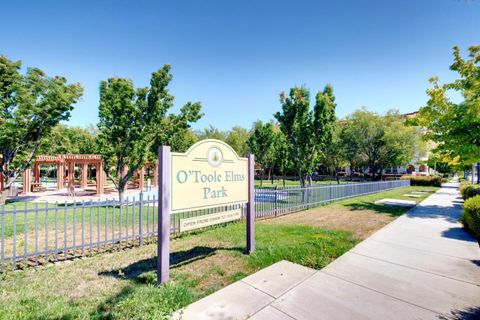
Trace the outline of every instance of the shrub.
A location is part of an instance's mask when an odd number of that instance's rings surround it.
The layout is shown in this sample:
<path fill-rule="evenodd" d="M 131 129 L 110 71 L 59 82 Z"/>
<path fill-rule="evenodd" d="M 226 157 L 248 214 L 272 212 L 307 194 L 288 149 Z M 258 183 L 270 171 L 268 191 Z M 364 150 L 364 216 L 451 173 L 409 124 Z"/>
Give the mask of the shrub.
<path fill-rule="evenodd" d="M 480 185 L 474 185 L 468 182 L 463 182 L 462 184 L 461 182 L 460 189 L 461 195 L 464 200 L 466 200 L 480 194 Z"/>
<path fill-rule="evenodd" d="M 476 238 L 480 241 L 480 194 L 465 201 L 462 214 L 461 220 L 465 228 Z"/>
<path fill-rule="evenodd" d="M 470 185 L 471 184 L 467 181 L 460 183 L 460 188 L 459 188 L 461 195 L 464 200 L 466 199 L 466 191 L 467 189 Z"/>
<path fill-rule="evenodd" d="M 464 196 L 464 200 L 480 195 L 480 186 L 478 185 L 470 185 L 465 188 Z"/>
<path fill-rule="evenodd" d="M 404 176 L 400 179 L 406 180 L 410 180 L 411 185 L 414 186 L 428 186 L 441 187 L 442 179 L 441 177 L 437 176 Z"/>

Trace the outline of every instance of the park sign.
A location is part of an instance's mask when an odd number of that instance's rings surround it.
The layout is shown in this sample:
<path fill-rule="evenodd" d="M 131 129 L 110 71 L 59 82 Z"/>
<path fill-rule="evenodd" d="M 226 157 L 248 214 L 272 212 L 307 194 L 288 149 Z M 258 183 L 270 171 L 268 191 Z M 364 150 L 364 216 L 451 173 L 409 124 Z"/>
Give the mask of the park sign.
<path fill-rule="evenodd" d="M 160 146 L 158 152 L 158 176 L 159 180 L 158 189 L 158 239 L 157 280 L 158 284 L 169 281 L 170 231 L 170 215 L 184 212 L 246 204 L 246 231 L 247 253 L 253 252 L 254 246 L 254 156 L 249 154 L 248 158 L 240 158 L 232 147 L 220 140 L 208 139 L 196 143 L 184 153 L 172 153 L 169 146 Z M 233 210 L 223 211 L 192 217 L 180 219 L 180 231 L 187 231 L 220 223 L 242 219 L 242 209 L 237 207 Z"/>
<path fill-rule="evenodd" d="M 234 205 L 248 202 L 248 159 L 239 157 L 233 149 L 222 141 L 207 139 L 194 144 L 186 153 L 171 153 L 171 169 L 172 173 L 171 184 L 171 212 L 173 213 L 217 207 L 223 205 Z"/>

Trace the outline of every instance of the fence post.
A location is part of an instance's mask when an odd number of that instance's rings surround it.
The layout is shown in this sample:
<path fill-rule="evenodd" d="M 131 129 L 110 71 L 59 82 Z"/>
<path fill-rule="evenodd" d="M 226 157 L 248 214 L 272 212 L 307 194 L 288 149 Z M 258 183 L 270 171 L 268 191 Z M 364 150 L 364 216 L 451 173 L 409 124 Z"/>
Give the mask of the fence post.
<path fill-rule="evenodd" d="M 157 252 L 157 282 L 159 285 L 169 281 L 170 234 L 170 213 L 171 209 L 170 202 L 171 159 L 170 146 L 160 146 L 158 150 L 158 207 Z"/>
<path fill-rule="evenodd" d="M 247 243 L 247 251 L 249 254 L 253 252 L 255 247 L 254 232 L 255 207 L 254 182 L 254 164 L 255 162 L 253 154 L 248 154 L 248 192 L 247 215 L 246 223 Z"/>
<path fill-rule="evenodd" d="M 276 218 L 277 216 L 277 208 L 278 192 L 277 185 L 275 185 L 274 194 L 274 214 Z"/>

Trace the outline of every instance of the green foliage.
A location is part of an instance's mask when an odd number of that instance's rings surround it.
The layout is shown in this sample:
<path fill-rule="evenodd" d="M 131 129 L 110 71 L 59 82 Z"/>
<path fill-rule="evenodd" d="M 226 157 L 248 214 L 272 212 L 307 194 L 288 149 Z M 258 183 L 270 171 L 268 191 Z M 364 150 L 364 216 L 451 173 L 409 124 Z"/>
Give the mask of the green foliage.
<path fill-rule="evenodd" d="M 78 127 L 71 127 L 59 124 L 53 128 L 51 132 L 43 138 L 39 147 L 38 153 L 47 155 L 68 154 L 93 154 L 97 153 L 96 135 L 97 133 L 96 127 L 91 126 L 86 128 Z"/>
<path fill-rule="evenodd" d="M 285 177 L 286 172 L 292 169 L 293 167 L 292 155 L 291 146 L 287 141 L 286 136 L 276 126 L 275 135 L 275 153 L 274 158 L 275 166 L 280 172 Z M 285 179 L 283 179 L 283 186 L 285 186 Z"/>
<path fill-rule="evenodd" d="M 250 152 L 247 142 L 249 135 L 250 134 L 248 130 L 242 127 L 238 126 L 233 127 L 230 131 L 223 131 L 211 125 L 210 126 L 201 131 L 197 131 L 196 134 L 198 140 L 210 139 L 214 139 L 226 142 L 228 144 L 236 151 L 239 156 L 244 157 Z"/>
<path fill-rule="evenodd" d="M 360 166 L 368 166 L 374 180 L 378 170 L 381 173 L 384 168 L 392 167 L 407 164 L 413 157 L 415 149 L 419 144 L 421 134 L 417 130 L 417 128 L 406 126 L 403 118 L 395 111 L 389 111 L 383 116 L 365 109 L 361 109 L 356 111 L 342 121 L 342 127 L 340 135 L 345 146 L 345 158 L 350 161 L 351 167 Z"/>
<path fill-rule="evenodd" d="M 412 186 L 424 186 L 441 187 L 442 181 L 443 183 L 442 177 L 438 176 L 402 176 L 401 179 L 404 180 L 410 180 L 411 187 Z"/>
<path fill-rule="evenodd" d="M 461 220 L 465 228 L 476 238 L 480 241 L 480 195 L 478 195 L 473 197 L 466 200 L 464 204 L 463 209 Z"/>
<path fill-rule="evenodd" d="M 460 183 L 461 181 L 460 185 L 459 190 L 463 199 L 465 200 L 466 198 L 466 190 L 471 184 L 467 181 L 464 180 L 466 179 L 461 180 L 459 179 Z"/>
<path fill-rule="evenodd" d="M 248 139 L 247 142 L 248 147 L 255 156 L 255 162 L 261 166 L 263 170 L 272 170 L 275 163 L 275 159 L 276 155 L 275 151 L 276 143 L 276 135 L 272 123 L 263 123 L 259 121 L 254 123 L 254 127 L 251 134 Z"/>
<path fill-rule="evenodd" d="M 336 122 L 332 132 L 331 142 L 325 145 L 322 151 L 322 163 L 328 168 L 334 170 L 337 178 L 337 182 L 339 183 L 338 176 L 338 171 L 340 167 L 346 165 L 347 161 L 347 151 L 349 147 L 347 141 L 342 140 L 341 132 L 343 128 L 340 122 Z"/>
<path fill-rule="evenodd" d="M 99 132 L 97 138 L 99 151 L 104 161 L 104 169 L 111 181 L 115 184 L 121 199 L 126 185 L 136 170 L 141 167 L 149 160 L 155 159 L 159 145 L 171 145 L 173 149 L 185 150 L 187 137 L 191 137 L 189 129 L 191 123 L 197 121 L 202 115 L 200 111 L 200 103 L 188 103 L 180 109 L 180 114 L 167 114 L 168 110 L 173 107 L 174 98 L 169 92 L 167 87 L 172 78 L 169 65 L 166 65 L 152 74 L 149 87 L 135 89 L 131 80 L 119 78 L 111 78 L 101 82 L 100 89 L 99 124 L 98 123 Z"/>
<path fill-rule="evenodd" d="M 11 61 L 4 56 L 0 56 L 0 149 L 2 157 L 0 161 L 0 172 L 6 180 L 6 188 L 8 188 L 23 170 L 29 166 L 31 161 L 37 152 L 41 141 L 60 121 L 69 119 L 73 106 L 82 95 L 83 89 L 79 83 L 69 84 L 66 78 L 58 76 L 52 78 L 47 76 L 43 71 L 37 68 L 29 68 L 25 74 L 20 73 L 21 61 Z"/>
<path fill-rule="evenodd" d="M 426 137 L 438 143 L 438 150 L 447 151 L 458 156 L 466 163 L 480 162 L 480 46 L 473 46 L 469 49 L 469 59 L 465 60 L 461 57 L 459 48 L 454 46 L 454 63 L 450 66 L 451 70 L 458 73 L 459 78 L 450 83 L 440 84 L 438 76 L 430 79 L 433 87 L 427 90 L 429 98 L 426 106 L 420 108 L 419 115 L 412 122 L 428 129 Z M 461 95 L 464 101 L 455 104 L 448 94 L 452 92 Z"/>
<path fill-rule="evenodd" d="M 249 137 L 249 131 L 246 129 L 238 126 L 234 126 L 228 133 L 225 142 L 229 145 L 236 151 L 239 156 L 244 157 L 250 152 L 249 147 L 247 141 Z"/>
<path fill-rule="evenodd" d="M 203 131 L 197 132 L 197 137 L 198 135 L 199 140 L 210 139 L 216 139 L 222 141 L 226 141 L 228 136 L 228 132 L 226 132 L 222 131 L 215 127 L 211 125 L 209 127 L 204 129 Z"/>
<path fill-rule="evenodd" d="M 336 105 L 332 87 L 327 85 L 324 89 L 316 94 L 316 101 L 313 110 L 310 109 L 310 92 L 304 87 L 295 87 L 291 89 L 287 97 L 283 92 L 280 96 L 280 101 L 282 105 L 282 111 L 274 114 L 274 116 L 279 123 L 280 129 L 284 135 L 292 153 L 292 161 L 300 178 L 301 186 L 305 186 L 307 178 L 310 178 L 313 173 L 316 166 L 320 150 L 332 140 L 332 133 L 335 120 L 335 109 Z"/>
<path fill-rule="evenodd" d="M 480 195 L 480 186 L 476 185 L 471 185 L 473 184 L 466 183 L 461 186 L 460 191 L 463 199 L 466 200 L 470 198 L 472 198 L 478 195 Z"/>

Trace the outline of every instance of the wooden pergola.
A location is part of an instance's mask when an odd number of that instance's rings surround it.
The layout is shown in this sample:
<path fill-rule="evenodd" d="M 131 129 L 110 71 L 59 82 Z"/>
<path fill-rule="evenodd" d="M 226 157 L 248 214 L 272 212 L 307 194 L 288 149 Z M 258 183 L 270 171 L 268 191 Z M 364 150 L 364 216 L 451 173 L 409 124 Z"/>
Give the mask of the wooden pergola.
<path fill-rule="evenodd" d="M 96 194 L 103 194 L 105 190 L 106 175 L 103 170 L 103 162 L 100 155 L 94 154 L 61 154 L 56 156 L 42 155 L 37 156 L 33 165 L 33 183 L 31 180 L 31 169 L 25 169 L 23 177 L 23 193 L 26 194 L 36 190 L 40 190 L 40 166 L 46 164 L 52 164 L 56 166 L 56 175 L 57 177 L 56 186 L 57 191 L 67 187 L 69 196 L 73 196 L 75 191 L 75 167 L 77 164 L 81 166 L 80 187 L 86 188 L 88 181 L 88 166 L 93 164 L 96 168 Z M 157 162 L 153 163 L 149 162 L 142 168 L 134 174 L 134 180 L 138 180 L 139 189 L 143 190 L 145 185 L 145 167 L 153 168 L 153 178 L 152 185 L 157 187 L 158 181 Z"/>
<path fill-rule="evenodd" d="M 56 165 L 57 175 L 56 189 L 59 190 L 67 187 L 69 195 L 73 195 L 74 191 L 75 167 L 77 164 L 81 166 L 81 173 L 80 186 L 84 188 L 87 187 L 88 177 L 88 166 L 93 164 L 96 168 L 96 194 L 103 194 L 106 179 L 103 170 L 103 162 L 100 155 L 92 154 L 61 154 L 56 156 L 40 155 L 36 157 L 33 167 L 33 184 L 31 178 L 31 169 L 26 169 L 24 175 L 23 192 L 28 193 L 32 191 L 32 184 L 35 189 L 40 187 L 40 166 L 43 164 L 52 164 Z"/>

